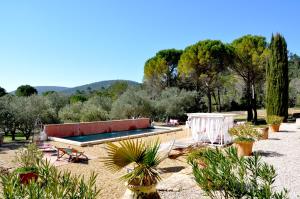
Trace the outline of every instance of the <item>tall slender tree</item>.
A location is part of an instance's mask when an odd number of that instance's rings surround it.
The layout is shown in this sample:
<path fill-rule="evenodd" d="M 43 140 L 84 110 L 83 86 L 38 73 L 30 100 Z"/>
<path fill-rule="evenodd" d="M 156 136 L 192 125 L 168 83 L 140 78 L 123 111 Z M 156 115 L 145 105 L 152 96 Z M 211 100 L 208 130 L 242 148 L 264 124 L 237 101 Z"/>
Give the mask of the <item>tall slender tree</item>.
<path fill-rule="evenodd" d="M 241 77 L 244 82 L 245 86 L 245 95 L 247 110 L 247 120 L 255 123 L 257 119 L 257 109 L 256 111 L 257 97 L 256 90 L 260 90 L 261 86 L 263 83 L 265 75 L 265 70 L 266 62 L 268 55 L 267 43 L 265 37 L 253 35 L 246 35 L 237 39 L 232 42 L 232 47 L 234 48 L 235 56 L 235 61 L 231 68 Z"/>
<path fill-rule="evenodd" d="M 288 91 L 289 87 L 288 66 L 288 56 L 287 45 L 285 40 L 283 36 L 277 33 L 276 36 L 272 35 L 270 46 L 270 58 L 267 66 L 266 75 L 266 105 L 267 115 L 274 115 L 283 116 L 286 120 L 288 116 Z"/>

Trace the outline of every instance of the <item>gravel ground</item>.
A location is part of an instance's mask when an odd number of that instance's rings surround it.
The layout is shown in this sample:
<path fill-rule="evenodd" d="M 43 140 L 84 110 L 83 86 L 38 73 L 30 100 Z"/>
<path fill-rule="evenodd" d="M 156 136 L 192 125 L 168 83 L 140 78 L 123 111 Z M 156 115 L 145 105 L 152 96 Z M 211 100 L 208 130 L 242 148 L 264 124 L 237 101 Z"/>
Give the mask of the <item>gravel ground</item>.
<path fill-rule="evenodd" d="M 269 133 L 269 139 L 260 141 L 254 144 L 254 151 L 258 152 L 262 157 L 264 161 L 274 166 L 278 175 L 274 184 L 276 189 L 281 190 L 285 187 L 288 189 L 290 198 L 300 198 L 300 125 L 298 129 L 298 127 L 294 124 L 282 124 L 280 128 L 280 132 L 274 133 Z"/>
<path fill-rule="evenodd" d="M 276 170 L 277 174 L 276 180 L 274 184 L 276 190 L 283 190 L 284 187 L 288 189 L 289 198 L 293 199 L 300 198 L 300 126 L 298 127 L 294 124 L 282 124 L 280 128 L 280 132 L 273 133 L 269 133 L 269 139 L 260 141 L 255 143 L 254 148 L 254 152 L 260 153 L 262 160 L 274 166 Z M 193 187 L 192 177 L 192 173 L 183 171 L 173 174 L 172 176 L 164 180 L 166 185 L 168 188 L 172 187 L 176 188 L 172 191 L 164 190 L 159 192 L 163 199 L 167 199 L 180 198 L 184 199 L 187 198 L 191 199 L 196 198 L 205 198 L 200 190 L 197 186 L 195 182 Z M 183 172 L 187 175 L 182 175 Z M 187 179 L 189 175 L 191 178 Z M 180 187 L 178 191 L 178 186 Z"/>

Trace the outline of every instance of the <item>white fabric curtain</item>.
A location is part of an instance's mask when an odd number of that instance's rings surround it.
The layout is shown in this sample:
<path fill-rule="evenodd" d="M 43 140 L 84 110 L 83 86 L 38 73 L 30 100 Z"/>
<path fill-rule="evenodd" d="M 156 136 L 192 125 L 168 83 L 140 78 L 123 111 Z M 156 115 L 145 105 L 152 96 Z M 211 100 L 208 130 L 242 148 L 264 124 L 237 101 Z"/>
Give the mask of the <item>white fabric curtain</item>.
<path fill-rule="evenodd" d="M 192 136 L 193 140 L 197 141 L 201 141 L 205 142 L 209 141 L 212 145 L 214 143 L 225 144 L 232 141 L 228 131 L 233 125 L 233 115 L 223 114 L 203 114 L 199 113 L 201 114 L 193 114 L 189 115 L 189 119 L 192 133 Z"/>

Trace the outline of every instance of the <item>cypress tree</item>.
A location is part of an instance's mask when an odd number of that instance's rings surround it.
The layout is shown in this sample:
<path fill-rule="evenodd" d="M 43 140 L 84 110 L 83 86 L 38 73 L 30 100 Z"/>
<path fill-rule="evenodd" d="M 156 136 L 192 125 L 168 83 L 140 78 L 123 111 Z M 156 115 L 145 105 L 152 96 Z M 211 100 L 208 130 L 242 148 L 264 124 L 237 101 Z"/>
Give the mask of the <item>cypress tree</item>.
<path fill-rule="evenodd" d="M 288 90 L 289 86 L 288 71 L 288 64 L 287 45 L 285 40 L 283 36 L 277 33 L 276 36 L 272 35 L 270 46 L 270 57 L 269 61 L 267 65 L 266 74 L 266 107 L 267 115 L 274 115 L 283 116 L 286 120 L 288 116 Z"/>

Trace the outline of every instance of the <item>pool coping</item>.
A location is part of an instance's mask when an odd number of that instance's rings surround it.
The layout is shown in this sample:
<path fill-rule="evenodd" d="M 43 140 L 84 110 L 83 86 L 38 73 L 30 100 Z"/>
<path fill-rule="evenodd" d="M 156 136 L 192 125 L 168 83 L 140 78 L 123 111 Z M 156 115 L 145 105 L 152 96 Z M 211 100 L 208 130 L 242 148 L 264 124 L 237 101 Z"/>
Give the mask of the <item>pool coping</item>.
<path fill-rule="evenodd" d="M 180 127 L 170 127 L 156 126 L 153 128 L 166 129 L 162 131 L 144 133 L 132 135 L 106 139 L 96 140 L 84 142 L 80 142 L 66 139 L 62 138 L 54 137 L 48 137 L 48 140 L 53 141 L 61 142 L 62 143 L 74 145 L 82 147 L 87 146 L 105 143 L 108 142 L 113 142 L 127 139 L 131 139 L 145 137 L 162 134 L 179 131 L 184 130 Z"/>

